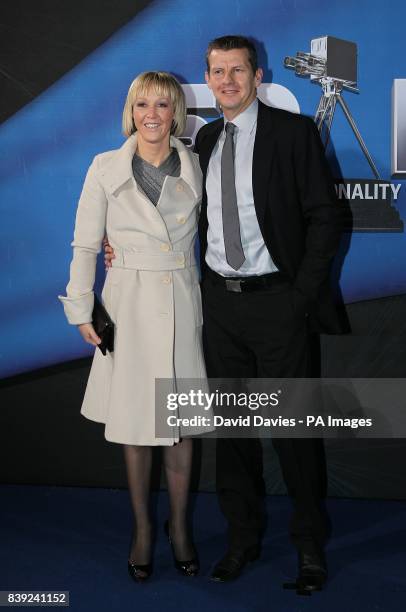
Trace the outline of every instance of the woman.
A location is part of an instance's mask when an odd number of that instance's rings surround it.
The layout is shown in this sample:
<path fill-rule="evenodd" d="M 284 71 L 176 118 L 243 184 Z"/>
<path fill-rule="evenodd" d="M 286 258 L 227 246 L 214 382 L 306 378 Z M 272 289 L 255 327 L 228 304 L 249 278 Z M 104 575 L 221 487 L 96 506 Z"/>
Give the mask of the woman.
<path fill-rule="evenodd" d="M 186 120 L 186 106 L 183 90 L 175 78 L 165 72 L 147 72 L 138 76 L 130 86 L 123 112 L 123 131 L 127 139 L 120 149 L 97 155 L 89 168 L 78 206 L 73 245 L 74 251 L 66 297 L 61 297 L 69 323 L 77 325 L 85 341 L 95 346 L 101 342 L 91 323 L 96 260 L 105 233 L 117 256 L 107 274 L 102 294 L 103 303 L 115 324 L 114 352 L 104 355 L 96 350 L 81 411 L 88 419 L 104 423 L 106 440 L 123 444 L 131 499 L 134 513 L 134 530 L 128 563 L 129 574 L 137 581 L 146 580 L 152 573 L 152 530 L 149 509 L 149 499 L 152 446 L 162 446 L 170 503 L 170 517 L 166 530 L 171 543 L 175 565 L 184 575 L 195 575 L 199 568 L 194 548 L 188 535 L 186 515 L 192 456 L 192 440 L 181 438 L 182 432 L 175 428 L 169 430 L 168 437 L 157 439 L 155 431 L 155 378 L 173 379 L 205 377 L 201 340 L 202 319 L 198 273 L 194 253 L 198 213 L 201 197 L 201 173 L 197 157 L 175 137 L 183 132 Z"/>

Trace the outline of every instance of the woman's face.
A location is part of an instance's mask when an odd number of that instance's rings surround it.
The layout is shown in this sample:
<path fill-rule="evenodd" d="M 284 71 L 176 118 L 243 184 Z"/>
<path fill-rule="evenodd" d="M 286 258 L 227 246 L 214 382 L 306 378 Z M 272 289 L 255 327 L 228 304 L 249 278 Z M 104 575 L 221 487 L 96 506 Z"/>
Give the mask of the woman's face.
<path fill-rule="evenodd" d="M 174 115 L 174 110 L 169 97 L 159 96 L 153 91 L 149 91 L 143 96 L 138 97 L 134 100 L 133 107 L 133 120 L 138 133 L 138 137 L 150 144 L 160 144 L 169 141 L 170 132 Z"/>

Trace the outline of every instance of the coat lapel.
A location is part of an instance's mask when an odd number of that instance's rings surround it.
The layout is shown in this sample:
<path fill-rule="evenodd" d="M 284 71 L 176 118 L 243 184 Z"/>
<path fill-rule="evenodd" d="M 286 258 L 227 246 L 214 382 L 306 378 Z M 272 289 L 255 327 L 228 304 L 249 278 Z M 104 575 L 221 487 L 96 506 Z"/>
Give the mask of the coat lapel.
<path fill-rule="evenodd" d="M 102 170 L 103 182 L 108 191 L 113 194 L 116 191 L 129 180 L 133 179 L 132 160 L 137 144 L 137 135 L 133 133 L 114 154 L 108 164 Z M 170 141 L 171 147 L 176 148 L 178 152 L 181 163 L 181 173 L 180 178 L 184 180 L 190 187 L 197 198 L 200 197 L 201 189 L 201 183 L 200 178 L 193 166 L 191 155 L 192 155 L 181 141 L 171 136 Z"/>
<path fill-rule="evenodd" d="M 165 242 L 169 239 L 166 225 L 159 211 L 138 187 L 134 179 L 132 167 L 132 161 L 137 145 L 137 134 L 135 133 L 129 137 L 118 150 L 114 151 L 112 156 L 108 163 L 104 166 L 100 173 L 101 180 L 106 190 L 114 197 L 124 202 L 130 203 L 130 208 L 133 203 L 140 202 L 146 207 L 145 212 L 149 224 L 153 219 L 156 236 Z M 126 189 L 121 190 L 126 184 Z"/>
<path fill-rule="evenodd" d="M 119 149 L 115 151 L 108 163 L 104 166 L 101 174 L 105 188 L 112 194 L 129 180 L 133 178 L 132 165 L 132 160 L 136 147 L 137 138 L 135 133 L 129 137 Z"/>
<path fill-rule="evenodd" d="M 181 164 L 181 168 L 180 179 L 184 181 L 189 186 L 197 200 L 201 200 L 202 186 L 201 174 L 198 170 L 197 157 L 196 159 L 197 169 L 193 164 L 192 157 L 194 154 L 178 139 L 171 136 L 170 142 L 171 148 L 176 148 L 178 153 Z"/>
<path fill-rule="evenodd" d="M 253 157 L 252 179 L 254 200 L 257 217 L 261 230 L 263 230 L 265 213 L 267 206 L 269 180 L 273 157 L 275 152 L 275 137 L 276 127 L 273 122 L 272 109 L 258 100 L 258 115 Z"/>
<path fill-rule="evenodd" d="M 133 134 L 124 143 L 120 149 L 116 150 L 100 172 L 100 177 L 106 190 L 115 197 L 124 198 L 128 201 L 142 201 L 148 211 L 147 216 L 155 221 L 157 234 L 164 242 L 169 240 L 168 230 L 160 209 L 161 197 L 156 207 L 138 187 L 133 176 L 132 161 L 137 144 L 137 134 Z M 171 136 L 169 145 L 177 149 L 181 164 L 180 178 L 173 180 L 186 182 L 192 193 L 190 199 L 191 204 L 195 205 L 201 199 L 202 187 L 201 175 L 197 160 L 195 168 L 192 157 L 193 153 L 189 151 L 181 141 Z M 161 195 L 165 195 L 165 180 Z M 121 188 L 126 185 L 125 190 L 121 194 Z"/>

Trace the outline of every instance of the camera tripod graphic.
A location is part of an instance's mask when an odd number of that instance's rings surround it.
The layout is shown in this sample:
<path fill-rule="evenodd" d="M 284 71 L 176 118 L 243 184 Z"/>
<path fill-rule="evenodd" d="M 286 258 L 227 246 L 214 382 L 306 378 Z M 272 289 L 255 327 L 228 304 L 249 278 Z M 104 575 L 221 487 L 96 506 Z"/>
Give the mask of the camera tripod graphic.
<path fill-rule="evenodd" d="M 369 164 L 376 179 L 380 179 L 379 173 L 356 124 L 347 104 L 341 94 L 343 89 L 349 90 L 358 93 L 356 85 L 357 77 L 357 48 L 356 43 L 327 36 L 311 40 L 311 53 L 298 52 L 294 58 L 289 56 L 284 59 L 285 67 L 294 69 L 297 75 L 303 77 L 310 76 L 311 80 L 320 84 L 322 88 L 322 93 L 316 113 L 315 120 L 325 147 L 329 141 L 331 128 L 337 103 L 338 102 Z"/>
<path fill-rule="evenodd" d="M 338 102 L 341 107 L 348 122 L 369 164 L 376 179 L 380 179 L 380 175 L 355 122 L 347 104 L 341 94 L 345 84 L 332 78 L 326 77 L 320 79 L 320 83 L 323 90 L 315 116 L 315 121 L 326 149 L 330 136 L 331 128 L 337 103 Z M 350 89 L 357 91 L 354 87 Z"/>
<path fill-rule="evenodd" d="M 393 186 L 390 182 L 382 180 L 346 102 L 341 94 L 344 89 L 358 93 L 357 84 L 357 47 L 356 43 L 329 36 L 311 39 L 311 53 L 298 51 L 294 57 L 285 57 L 284 62 L 285 67 L 293 69 L 298 77 L 310 77 L 310 80 L 320 85 L 322 92 L 314 119 L 325 148 L 327 147 L 337 104 L 340 106 L 373 173 L 374 179 L 354 179 L 336 178 L 336 187 L 339 199 L 347 201 L 345 226 L 348 231 L 378 231 L 403 232 L 404 226 L 399 214 L 392 202 L 391 193 Z M 378 194 L 384 189 L 381 195 Z"/>

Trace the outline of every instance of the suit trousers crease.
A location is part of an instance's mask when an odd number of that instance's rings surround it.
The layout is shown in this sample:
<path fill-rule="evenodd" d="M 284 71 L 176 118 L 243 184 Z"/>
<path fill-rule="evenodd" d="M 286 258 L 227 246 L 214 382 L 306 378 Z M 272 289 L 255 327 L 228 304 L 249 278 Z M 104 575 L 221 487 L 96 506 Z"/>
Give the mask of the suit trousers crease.
<path fill-rule="evenodd" d="M 213 282 L 209 276 L 202 282 L 203 316 L 203 340 L 208 378 L 302 378 L 312 376 L 311 340 L 304 311 L 300 311 L 295 304 L 292 287 L 287 280 L 286 286 L 252 292 L 233 293 Z M 264 505 L 265 487 L 263 475 L 262 444 L 258 438 L 217 438 L 216 485 L 220 507 L 228 523 L 228 541 L 231 548 L 246 549 L 259 544 L 266 524 Z M 327 524 L 322 505 L 326 492 L 327 481 L 323 441 L 319 439 L 289 438 L 271 438 L 278 457 L 284 481 L 293 503 L 293 511 L 289 527 L 291 539 L 298 549 L 311 537 L 322 547 L 326 538 Z"/>

